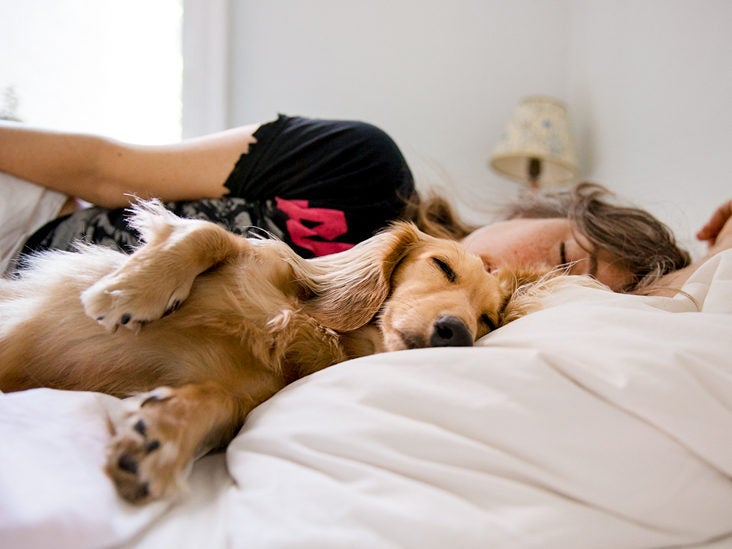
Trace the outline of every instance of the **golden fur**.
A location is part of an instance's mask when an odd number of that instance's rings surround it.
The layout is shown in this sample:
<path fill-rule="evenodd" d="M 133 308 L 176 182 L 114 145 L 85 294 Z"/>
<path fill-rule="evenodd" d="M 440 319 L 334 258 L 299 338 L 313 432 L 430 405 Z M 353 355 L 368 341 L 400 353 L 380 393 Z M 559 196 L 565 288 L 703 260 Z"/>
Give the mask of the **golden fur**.
<path fill-rule="evenodd" d="M 125 415 L 110 422 L 113 434 L 106 469 L 123 497 L 137 503 L 175 493 L 195 455 L 229 443 L 249 411 L 292 381 L 351 357 L 406 348 L 451 345 L 469 345 L 492 329 L 524 313 L 527 301 L 511 299 L 519 285 L 537 278 L 536 273 L 486 273 L 479 257 L 466 252 L 457 242 L 429 237 L 408 223 L 401 223 L 343 253 L 304 261 L 281 241 L 244 239 L 208 222 L 180 219 L 154 201 L 137 205 L 132 221 L 145 243 L 130 256 L 100 247 L 80 246 L 79 253 L 53 252 L 38 255 L 20 278 L 0 280 L 0 390 L 11 391 L 37 387 L 97 391 L 128 398 Z"/>

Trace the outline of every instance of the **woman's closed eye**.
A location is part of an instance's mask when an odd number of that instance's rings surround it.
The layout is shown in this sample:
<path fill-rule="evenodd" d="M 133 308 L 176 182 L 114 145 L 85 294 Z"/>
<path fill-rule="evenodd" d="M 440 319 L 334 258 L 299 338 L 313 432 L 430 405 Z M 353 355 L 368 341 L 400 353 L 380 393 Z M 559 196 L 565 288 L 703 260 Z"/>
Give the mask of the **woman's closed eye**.
<path fill-rule="evenodd" d="M 563 240 L 561 243 L 560 241 L 560 261 L 559 266 L 563 266 L 567 264 L 568 263 L 566 251 L 566 244 Z"/>
<path fill-rule="evenodd" d="M 559 248 L 560 263 L 559 266 L 567 269 L 569 274 L 581 275 L 582 274 L 595 274 L 597 266 L 597 261 L 594 255 L 586 251 L 586 249 L 580 245 L 575 240 L 571 240 L 560 243 Z"/>

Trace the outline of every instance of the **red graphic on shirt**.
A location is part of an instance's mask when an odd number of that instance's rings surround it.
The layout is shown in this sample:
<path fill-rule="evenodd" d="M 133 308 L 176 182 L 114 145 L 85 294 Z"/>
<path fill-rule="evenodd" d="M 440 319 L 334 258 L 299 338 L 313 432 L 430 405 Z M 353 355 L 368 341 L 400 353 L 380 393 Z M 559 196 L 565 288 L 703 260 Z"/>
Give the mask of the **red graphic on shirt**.
<path fill-rule="evenodd" d="M 310 208 L 307 200 L 287 200 L 275 197 L 277 208 L 289 217 L 286 223 L 287 229 L 294 244 L 311 251 L 317 256 L 326 255 L 346 250 L 354 246 L 350 243 L 332 242 L 338 237 L 346 233 L 348 229 L 344 212 L 339 210 L 323 208 Z M 318 224 L 309 227 L 304 225 L 303 220 Z"/>

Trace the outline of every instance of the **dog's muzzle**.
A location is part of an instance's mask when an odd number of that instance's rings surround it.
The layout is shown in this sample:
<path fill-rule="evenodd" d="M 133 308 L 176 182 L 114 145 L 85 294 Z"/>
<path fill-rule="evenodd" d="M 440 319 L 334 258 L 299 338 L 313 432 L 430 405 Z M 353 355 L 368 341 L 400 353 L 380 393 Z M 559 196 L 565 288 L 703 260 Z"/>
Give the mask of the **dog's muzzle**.
<path fill-rule="evenodd" d="M 433 325 L 433 331 L 430 340 L 430 347 L 461 346 L 473 346 L 473 336 L 462 320 L 454 316 L 446 315 L 440 315 L 435 321 Z"/>

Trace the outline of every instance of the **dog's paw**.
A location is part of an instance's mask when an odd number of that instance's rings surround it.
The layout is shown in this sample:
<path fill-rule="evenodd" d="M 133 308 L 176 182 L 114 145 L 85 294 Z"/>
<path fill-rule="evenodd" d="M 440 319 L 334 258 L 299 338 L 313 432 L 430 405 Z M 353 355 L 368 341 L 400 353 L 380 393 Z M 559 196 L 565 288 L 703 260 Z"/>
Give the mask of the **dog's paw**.
<path fill-rule="evenodd" d="M 146 277 L 134 276 L 124 273 L 113 273 L 101 279 L 81 293 L 81 298 L 86 314 L 103 326 L 108 332 L 112 333 L 122 326 L 136 332 L 144 325 L 174 312 L 189 295 L 191 283 L 177 285 L 172 289 L 166 289 L 163 281 L 149 281 Z"/>
<path fill-rule="evenodd" d="M 125 400 L 125 410 L 120 417 L 113 421 L 114 433 L 109 445 L 105 470 L 114 483 L 119 494 L 129 502 L 139 504 L 175 495 L 184 489 L 186 476 L 193 458 L 187 455 L 183 446 L 185 430 L 176 411 L 174 391 L 168 388 L 160 388 L 150 392 L 141 394 Z"/>

